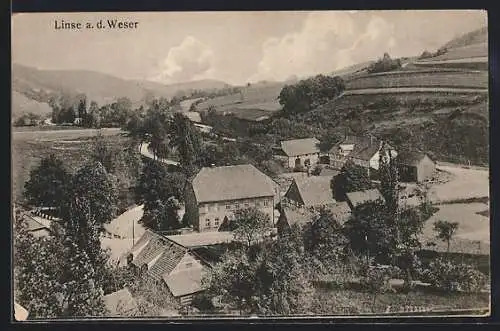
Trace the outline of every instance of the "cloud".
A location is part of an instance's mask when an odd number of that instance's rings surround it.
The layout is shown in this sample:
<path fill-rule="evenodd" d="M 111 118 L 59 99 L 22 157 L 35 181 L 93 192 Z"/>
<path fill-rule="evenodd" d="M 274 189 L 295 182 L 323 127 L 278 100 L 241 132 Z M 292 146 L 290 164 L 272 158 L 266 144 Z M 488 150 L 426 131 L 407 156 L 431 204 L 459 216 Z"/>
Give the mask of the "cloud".
<path fill-rule="evenodd" d="M 263 55 L 258 65 L 258 73 L 249 79 L 250 81 L 261 80 L 283 80 L 292 75 L 296 75 L 300 77 L 308 76 L 320 73 L 329 73 L 347 66 L 381 57 L 385 51 L 392 55 L 391 51 L 395 51 L 398 43 L 394 37 L 395 33 L 395 26 L 380 16 L 369 15 L 361 16 L 355 12 L 319 12 L 309 14 L 305 20 L 302 28 L 299 32 L 287 34 L 281 38 L 271 38 L 263 43 Z"/>
<path fill-rule="evenodd" d="M 160 63 L 160 73 L 155 75 L 152 80 L 169 83 L 185 82 L 210 77 L 213 73 L 214 53 L 208 46 L 191 36 L 187 36 L 179 45 L 171 48 L 168 53 L 167 57 Z"/>

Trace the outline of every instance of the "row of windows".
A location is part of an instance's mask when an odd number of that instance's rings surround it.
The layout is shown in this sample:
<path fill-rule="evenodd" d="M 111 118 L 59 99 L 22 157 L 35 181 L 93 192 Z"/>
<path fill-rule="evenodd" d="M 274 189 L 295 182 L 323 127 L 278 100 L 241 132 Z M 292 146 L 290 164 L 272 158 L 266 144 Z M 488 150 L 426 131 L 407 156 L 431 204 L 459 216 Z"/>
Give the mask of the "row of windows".
<path fill-rule="evenodd" d="M 248 202 L 242 203 L 226 204 L 225 207 L 226 210 L 236 210 L 242 208 L 249 208 L 250 206 L 261 207 L 263 206 L 266 207 L 270 206 L 272 204 L 270 200 L 265 200 L 263 201 L 257 201 L 254 203 L 250 203 Z M 202 212 L 215 211 L 213 212 L 219 211 L 219 207 L 218 205 L 206 206 L 208 205 L 200 207 L 200 211 Z"/>
<path fill-rule="evenodd" d="M 219 227 L 220 223 L 220 219 L 219 218 L 215 218 L 214 221 L 214 227 Z M 205 227 L 211 227 L 211 221 L 208 217 L 205 221 Z"/>

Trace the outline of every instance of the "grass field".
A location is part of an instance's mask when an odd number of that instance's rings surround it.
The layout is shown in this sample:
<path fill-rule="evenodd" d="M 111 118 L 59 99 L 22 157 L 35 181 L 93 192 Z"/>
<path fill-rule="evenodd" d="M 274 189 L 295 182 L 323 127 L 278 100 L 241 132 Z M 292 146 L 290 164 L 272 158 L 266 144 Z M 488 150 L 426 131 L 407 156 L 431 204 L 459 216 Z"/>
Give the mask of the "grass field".
<path fill-rule="evenodd" d="M 449 49 L 448 52 L 442 55 L 425 60 L 433 60 L 437 61 L 442 60 L 446 60 L 463 59 L 477 57 L 488 57 L 488 42 L 470 45 L 462 47 Z"/>
<path fill-rule="evenodd" d="M 270 84 L 252 86 L 243 88 L 241 93 L 218 97 L 204 101 L 197 105 L 196 110 L 201 111 L 208 110 L 209 106 L 214 106 L 217 111 L 233 111 L 237 109 L 256 109 L 272 111 L 280 109 L 281 107 L 278 102 L 277 98 L 284 84 L 280 83 L 268 83 Z"/>
<path fill-rule="evenodd" d="M 423 72 L 413 71 L 411 72 L 401 72 L 385 75 L 369 75 L 355 79 L 349 81 L 346 86 L 347 90 L 358 89 L 386 88 L 413 87 L 441 87 L 474 88 L 488 88 L 488 72 L 465 71 L 461 72 L 457 71 L 453 72 L 446 71 L 442 72 Z"/>
<path fill-rule="evenodd" d="M 97 134 L 100 131 L 89 129 L 83 129 L 79 130 L 64 130 L 42 131 L 21 131 L 13 132 L 11 150 L 12 160 L 12 192 L 14 201 L 22 198 L 24 183 L 28 180 L 31 169 L 38 165 L 41 159 L 53 153 L 59 158 L 63 160 L 69 171 L 74 171 L 78 168 L 86 161 L 88 156 L 85 150 L 91 143 L 89 139 Z M 116 138 L 116 143 L 122 143 L 126 138 L 119 135 L 119 129 L 102 129 L 101 133 L 107 136 Z"/>

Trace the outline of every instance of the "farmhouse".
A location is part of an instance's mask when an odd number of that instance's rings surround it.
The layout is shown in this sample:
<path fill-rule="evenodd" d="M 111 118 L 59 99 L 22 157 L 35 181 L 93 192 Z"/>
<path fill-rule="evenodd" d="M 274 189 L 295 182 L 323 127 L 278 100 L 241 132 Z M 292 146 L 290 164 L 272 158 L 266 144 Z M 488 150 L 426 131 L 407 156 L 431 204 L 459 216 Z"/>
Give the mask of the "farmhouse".
<path fill-rule="evenodd" d="M 242 208 L 255 207 L 268 214 L 274 222 L 274 207 L 279 197 L 278 185 L 269 177 L 261 172 L 251 164 L 204 168 L 188 182 L 185 188 L 185 216 L 190 225 L 199 232 L 210 231 L 218 231 L 221 225 L 228 222 L 233 216 L 235 211 Z"/>
<path fill-rule="evenodd" d="M 298 206 L 309 207 L 313 207 L 335 203 L 330 183 L 331 182 L 331 178 L 327 176 L 311 176 L 303 178 L 298 178 L 294 179 L 285 195 L 286 198 L 294 203 Z"/>
<path fill-rule="evenodd" d="M 201 283 L 202 277 L 209 266 L 187 248 L 165 237 L 151 231 L 148 229 L 132 248 L 126 258 L 127 264 L 131 265 L 140 270 L 143 276 L 150 277 L 158 282 L 166 284 L 172 296 L 178 300 L 183 305 L 189 304 L 194 294 L 204 290 Z"/>
<path fill-rule="evenodd" d="M 317 138 L 306 138 L 304 139 L 298 139 L 283 141 L 281 143 L 281 149 L 286 157 L 286 165 L 292 169 L 298 167 L 306 167 L 306 168 L 318 163 L 319 156 L 320 150 L 318 146 L 320 142 Z"/>
<path fill-rule="evenodd" d="M 350 208 L 353 209 L 358 206 L 365 203 L 369 202 L 373 202 L 379 200 L 384 200 L 383 196 L 382 195 L 378 189 L 372 189 L 368 190 L 355 192 L 352 192 L 346 193 L 347 198 L 347 202 Z"/>
<path fill-rule="evenodd" d="M 352 160 L 354 164 L 367 168 L 368 170 L 372 169 L 379 170 L 379 165 L 380 151 L 384 142 L 370 135 L 371 136 L 347 136 L 344 140 L 333 147 L 330 151 L 330 164 L 335 168 L 340 169 L 344 165 L 347 160 Z M 392 157 L 397 157 L 397 152 L 389 144 L 385 143 L 385 147 L 387 151 L 387 157 L 390 152 Z"/>
<path fill-rule="evenodd" d="M 421 152 L 402 152 L 397 156 L 397 161 L 399 172 L 400 177 L 402 181 L 407 182 L 421 182 L 432 178 L 436 168 L 435 162 L 427 155 Z"/>

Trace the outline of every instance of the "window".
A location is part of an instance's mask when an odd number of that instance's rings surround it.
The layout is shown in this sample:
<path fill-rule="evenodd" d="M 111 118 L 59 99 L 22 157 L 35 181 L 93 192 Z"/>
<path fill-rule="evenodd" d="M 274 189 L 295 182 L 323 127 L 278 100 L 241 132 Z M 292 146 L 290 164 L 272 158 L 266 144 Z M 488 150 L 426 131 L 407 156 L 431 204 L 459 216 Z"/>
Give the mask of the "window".
<path fill-rule="evenodd" d="M 266 200 L 264 200 L 264 205 L 265 207 L 269 206 L 269 202 L 266 198 Z"/>
<path fill-rule="evenodd" d="M 219 225 L 219 218 L 215 218 L 214 223 L 214 227 L 218 227 Z"/>
<path fill-rule="evenodd" d="M 210 227 L 210 219 L 207 218 L 205 224 L 206 227 Z"/>
<path fill-rule="evenodd" d="M 185 266 L 187 268 L 193 267 L 191 266 L 193 265 L 192 262 L 188 262 L 190 263 L 186 263 Z"/>

